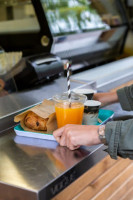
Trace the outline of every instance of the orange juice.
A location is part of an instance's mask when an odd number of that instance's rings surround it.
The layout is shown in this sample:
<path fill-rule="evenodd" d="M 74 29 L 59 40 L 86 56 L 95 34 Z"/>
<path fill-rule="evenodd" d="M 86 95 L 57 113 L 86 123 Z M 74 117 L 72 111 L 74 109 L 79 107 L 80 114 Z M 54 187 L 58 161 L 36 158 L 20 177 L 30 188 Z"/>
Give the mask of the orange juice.
<path fill-rule="evenodd" d="M 83 114 L 84 108 L 84 104 L 79 102 L 72 102 L 70 107 L 70 103 L 68 102 L 66 103 L 59 103 L 55 105 L 55 108 L 57 120 L 58 128 L 59 128 L 67 124 L 82 124 Z"/>

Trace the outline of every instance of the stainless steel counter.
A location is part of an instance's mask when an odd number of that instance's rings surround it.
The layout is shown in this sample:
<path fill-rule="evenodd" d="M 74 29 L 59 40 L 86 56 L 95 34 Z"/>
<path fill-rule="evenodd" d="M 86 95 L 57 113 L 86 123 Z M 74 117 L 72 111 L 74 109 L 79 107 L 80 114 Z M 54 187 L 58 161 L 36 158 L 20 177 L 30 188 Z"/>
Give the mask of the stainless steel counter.
<path fill-rule="evenodd" d="M 16 136 L 13 128 L 15 124 L 13 121 L 14 115 L 15 115 L 27 107 L 34 105 L 40 102 L 45 98 L 51 98 L 54 94 L 66 91 L 66 79 L 63 77 L 61 77 L 55 81 L 33 90 L 23 92 L 18 94 L 16 93 L 0 99 L 0 118 L 0 187 L 0 199 L 5 200 L 48 200 L 50 199 L 70 184 L 85 172 L 92 167 L 108 154 L 102 149 L 106 149 L 104 145 L 101 145 L 89 147 L 82 147 L 78 150 L 72 151 L 64 147 L 61 147 L 55 142 L 48 141 L 37 139 L 28 138 Z M 117 120 L 125 118 L 131 118 L 133 113 L 123 112 L 119 104 L 114 104 L 104 108 L 107 109 L 114 110 L 115 112 L 114 120 L 118 119 Z M 123 78 L 119 79 L 119 78 L 115 81 L 104 85 L 104 80 L 101 86 L 97 86 L 98 90 L 106 91 L 124 82 Z M 79 87 L 89 87 L 90 82 L 81 84 L 81 80 L 77 82 L 72 81 L 72 88 Z M 131 80 L 131 76 L 128 74 L 124 80 Z M 87 71 L 83 73 L 87 75 Z M 88 72 L 88 78 L 89 76 L 89 70 Z M 73 77 L 76 79 L 76 76 Z"/>
<path fill-rule="evenodd" d="M 0 105 L 4 105 L 1 108 L 0 131 L 0 199 L 4 199 L 13 200 L 16 198 L 18 200 L 24 199 L 27 200 L 40 200 L 49 199 L 55 195 L 71 183 L 91 167 L 103 158 L 107 154 L 102 150 L 105 146 L 101 145 L 86 148 L 88 147 L 83 147 L 75 151 L 71 151 L 67 148 L 61 147 L 55 142 L 47 141 L 39 139 L 28 138 L 16 136 L 13 128 L 16 124 L 13 122 L 14 116 L 20 112 L 24 109 L 36 104 L 42 101 L 43 99 L 52 97 L 54 94 L 63 92 L 67 90 L 67 85 L 65 77 L 60 77 L 52 82 L 41 87 L 30 91 L 26 91 L 21 93 L 15 93 L 4 97 L 0 99 Z M 80 87 L 95 87 L 95 82 L 93 81 L 76 82 L 75 80 L 71 80 L 71 88 Z M 96 151 L 101 152 L 100 155 Z"/>
<path fill-rule="evenodd" d="M 85 172 L 92 167 L 108 154 L 104 151 L 105 147 L 104 145 L 100 145 L 89 147 L 82 147 L 78 150 L 72 151 L 64 147 L 59 146 L 56 142 L 52 141 L 47 141 L 39 139 L 27 138 L 18 136 L 17 137 L 12 127 L 0 133 L 0 199 L 5 200 L 15 200 L 13 199 L 22 200 L 49 200 L 79 177 Z M 123 117 L 130 118 L 128 112 L 123 113 L 123 112 L 119 104 L 114 104 L 105 108 L 106 109 L 110 109 L 116 112 L 114 119 L 123 119 Z"/>
<path fill-rule="evenodd" d="M 47 141 L 38 139 L 34 139 L 16 136 L 14 132 L 13 127 L 7 131 L 3 132 L 0 138 L 0 199 L 5 200 L 5 199 L 12 200 L 16 199 L 19 200 L 48 200 L 79 177 L 81 175 L 91 167 L 103 158 L 107 154 L 102 150 L 104 146 L 100 145 L 86 148 L 84 147 L 74 151 L 70 151 L 70 150 L 64 147 L 58 146 L 57 142 L 51 141 Z"/>

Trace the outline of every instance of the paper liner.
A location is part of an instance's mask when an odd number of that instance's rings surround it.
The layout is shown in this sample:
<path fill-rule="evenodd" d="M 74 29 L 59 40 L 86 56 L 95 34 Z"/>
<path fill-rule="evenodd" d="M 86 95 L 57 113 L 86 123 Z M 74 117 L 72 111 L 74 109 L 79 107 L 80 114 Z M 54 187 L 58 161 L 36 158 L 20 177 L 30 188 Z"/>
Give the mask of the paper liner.
<path fill-rule="evenodd" d="M 57 124 L 55 110 L 54 102 L 45 99 L 42 103 L 27 110 L 21 113 L 14 117 L 14 121 L 16 122 L 20 122 L 21 127 L 26 131 L 36 132 L 43 133 L 50 133 L 54 131 L 56 128 L 57 130 Z M 47 130 L 48 131 L 39 131 L 31 129 L 25 126 L 24 120 L 26 115 L 31 111 L 33 112 L 44 119 L 48 118 L 48 120 L 46 124 Z"/>

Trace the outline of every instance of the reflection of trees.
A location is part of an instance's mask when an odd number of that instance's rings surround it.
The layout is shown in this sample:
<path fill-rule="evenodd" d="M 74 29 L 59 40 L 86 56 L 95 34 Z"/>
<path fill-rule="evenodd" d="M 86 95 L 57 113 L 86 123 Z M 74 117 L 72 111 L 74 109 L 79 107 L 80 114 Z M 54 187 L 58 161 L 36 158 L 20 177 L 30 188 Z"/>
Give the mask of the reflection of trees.
<path fill-rule="evenodd" d="M 68 6 L 69 2 L 68 0 L 42 0 L 43 3 L 50 9 L 54 9 L 58 7 L 58 8 L 63 7 L 64 7 Z"/>
<path fill-rule="evenodd" d="M 42 0 L 43 4 L 44 7 L 46 8 L 50 23 L 51 23 L 52 27 L 54 33 L 63 32 L 67 32 L 82 31 L 83 29 L 83 27 L 85 27 L 89 29 L 88 25 L 90 22 L 91 26 L 95 26 L 94 28 L 99 28 L 95 25 L 98 23 L 102 23 L 101 20 L 100 16 L 98 15 L 96 10 L 92 7 L 90 1 L 84 0 L 77 0 L 73 1 L 63 0 Z"/>
<path fill-rule="evenodd" d="M 85 4 L 89 4 L 91 2 L 88 0 L 77 0 L 78 3 L 85 5 Z"/>

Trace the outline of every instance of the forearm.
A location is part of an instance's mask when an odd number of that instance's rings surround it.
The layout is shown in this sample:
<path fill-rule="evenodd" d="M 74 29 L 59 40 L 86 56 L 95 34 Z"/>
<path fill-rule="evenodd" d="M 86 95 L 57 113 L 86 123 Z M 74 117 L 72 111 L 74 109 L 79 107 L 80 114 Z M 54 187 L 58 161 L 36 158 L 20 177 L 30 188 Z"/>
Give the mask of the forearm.
<path fill-rule="evenodd" d="M 105 93 L 95 93 L 93 97 L 94 100 L 97 100 L 101 102 L 102 103 L 102 107 L 103 106 L 107 105 L 118 102 L 119 101 L 118 98 L 117 92 L 109 92 Z"/>

